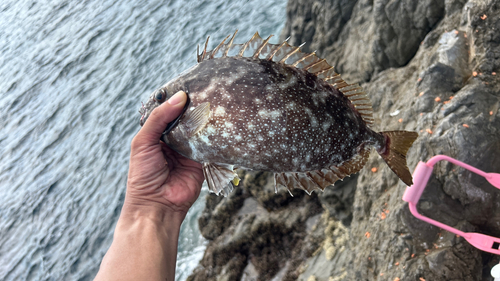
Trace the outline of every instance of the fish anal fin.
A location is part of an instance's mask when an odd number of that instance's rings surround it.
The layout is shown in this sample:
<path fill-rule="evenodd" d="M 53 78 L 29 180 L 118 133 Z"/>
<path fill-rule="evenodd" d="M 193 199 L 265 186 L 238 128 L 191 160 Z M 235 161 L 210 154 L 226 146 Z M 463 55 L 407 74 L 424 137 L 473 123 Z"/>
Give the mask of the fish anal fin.
<path fill-rule="evenodd" d="M 210 102 L 206 102 L 199 105 L 191 111 L 187 111 L 183 118 L 184 125 L 187 130 L 189 136 L 193 136 L 201 130 L 208 124 L 210 117 Z"/>
<path fill-rule="evenodd" d="M 315 190 L 323 191 L 328 186 L 332 185 L 337 181 L 357 172 L 364 166 L 368 158 L 370 150 L 368 148 L 364 147 L 356 156 L 339 166 L 332 166 L 326 169 L 303 172 L 295 172 L 275 173 L 275 180 L 276 188 L 281 185 L 286 187 L 291 195 L 291 190 L 296 189 L 304 190 L 306 193 L 310 194 Z"/>
<path fill-rule="evenodd" d="M 330 169 L 331 171 L 335 171 L 335 173 L 340 180 L 352 174 L 359 172 L 363 168 L 367 161 L 370 153 L 370 148 L 363 146 L 359 152 L 354 157 L 338 166 L 331 166 Z"/>
<path fill-rule="evenodd" d="M 218 195 L 222 194 L 225 198 L 233 189 L 233 184 L 240 181 L 238 176 L 233 169 L 233 165 L 225 164 L 203 163 L 203 172 L 209 188 L 209 191 L 214 193 Z"/>
<path fill-rule="evenodd" d="M 386 142 L 386 146 L 382 148 L 378 152 L 391 169 L 407 186 L 411 186 L 413 184 L 412 180 L 412 176 L 407 166 L 406 160 L 406 156 L 407 152 L 414 142 L 418 136 L 417 132 L 401 131 L 387 131 L 385 132 L 381 132 L 385 137 Z"/>

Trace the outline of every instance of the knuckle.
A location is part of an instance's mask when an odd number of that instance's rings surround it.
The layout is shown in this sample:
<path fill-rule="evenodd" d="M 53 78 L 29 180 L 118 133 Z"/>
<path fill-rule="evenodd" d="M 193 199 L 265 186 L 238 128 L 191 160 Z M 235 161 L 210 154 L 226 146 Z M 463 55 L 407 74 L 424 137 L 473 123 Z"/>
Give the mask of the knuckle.
<path fill-rule="evenodd" d="M 159 108 L 160 107 L 156 107 L 151 113 L 148 119 L 155 119 L 153 120 L 161 118 L 162 112 Z"/>

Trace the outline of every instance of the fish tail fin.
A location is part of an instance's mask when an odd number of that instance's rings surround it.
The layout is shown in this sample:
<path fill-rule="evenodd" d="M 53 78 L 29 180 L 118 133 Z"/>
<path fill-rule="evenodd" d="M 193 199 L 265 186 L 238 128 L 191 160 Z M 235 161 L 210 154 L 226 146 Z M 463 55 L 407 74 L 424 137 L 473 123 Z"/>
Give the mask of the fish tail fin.
<path fill-rule="evenodd" d="M 378 152 L 391 169 L 406 185 L 410 186 L 413 184 L 412 180 L 412 176 L 407 166 L 406 159 L 406 155 L 409 149 L 418 136 L 417 132 L 401 131 L 387 131 L 381 133 L 385 138 L 385 144 Z"/>

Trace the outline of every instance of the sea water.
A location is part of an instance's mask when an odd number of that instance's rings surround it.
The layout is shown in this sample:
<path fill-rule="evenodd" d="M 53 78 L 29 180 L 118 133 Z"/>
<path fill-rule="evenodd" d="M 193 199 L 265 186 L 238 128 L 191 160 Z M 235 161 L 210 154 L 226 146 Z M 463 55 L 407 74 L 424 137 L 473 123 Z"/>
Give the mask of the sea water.
<path fill-rule="evenodd" d="M 213 47 L 227 35 L 239 30 L 235 43 L 241 43 L 249 39 L 258 30 L 263 37 L 272 34 L 279 35 L 284 25 L 286 13 L 286 0 L 147 1 L 115 0 L 57 1 L 2 0 L 0 5 L 0 280 L 92 280 L 97 272 L 101 260 L 112 241 L 113 231 L 123 203 L 127 177 L 130 142 L 139 129 L 140 102 L 145 101 L 153 90 L 196 63 L 196 44 L 203 44 L 207 36 L 211 36 Z M 205 243 L 198 230 L 197 219 L 203 209 L 207 192 L 205 190 L 190 211 L 181 229 L 177 269 L 177 280 L 185 280 L 203 255 Z"/>

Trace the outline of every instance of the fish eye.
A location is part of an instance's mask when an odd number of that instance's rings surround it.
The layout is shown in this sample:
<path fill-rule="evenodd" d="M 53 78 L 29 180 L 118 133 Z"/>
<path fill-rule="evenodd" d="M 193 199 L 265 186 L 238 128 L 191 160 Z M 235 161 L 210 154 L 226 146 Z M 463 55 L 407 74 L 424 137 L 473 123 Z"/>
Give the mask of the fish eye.
<path fill-rule="evenodd" d="M 155 96 L 155 100 L 160 103 L 164 101 L 167 95 L 166 91 L 162 88 L 160 88 L 156 94 Z"/>

